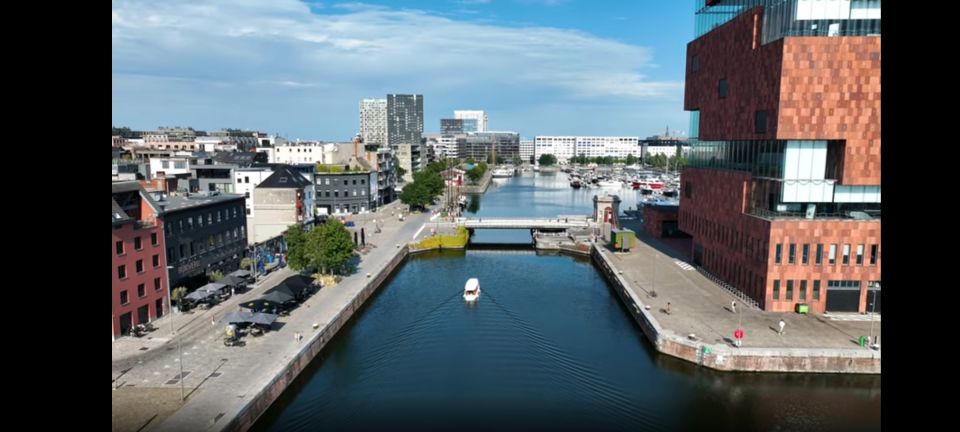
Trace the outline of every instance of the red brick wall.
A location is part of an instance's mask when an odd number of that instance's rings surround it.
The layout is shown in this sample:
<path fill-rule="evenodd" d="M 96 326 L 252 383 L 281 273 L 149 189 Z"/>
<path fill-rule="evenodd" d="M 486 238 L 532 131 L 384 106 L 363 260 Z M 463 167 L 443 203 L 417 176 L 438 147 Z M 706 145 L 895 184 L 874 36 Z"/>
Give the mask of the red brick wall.
<path fill-rule="evenodd" d="M 681 193 L 679 217 L 679 229 L 693 237 L 693 247 L 700 245 L 704 248 L 703 259 L 700 264 L 707 271 L 719 277 L 756 300 L 762 305 L 766 294 L 764 289 L 767 272 L 768 242 L 770 231 L 770 221 L 743 215 L 750 173 L 745 172 L 685 168 L 681 175 L 682 189 L 690 188 L 691 197 L 687 198 L 686 189 Z"/>
<path fill-rule="evenodd" d="M 646 205 L 648 206 L 643 206 L 643 217 L 644 231 L 650 235 L 658 239 L 662 238 L 663 230 L 663 222 L 678 221 L 678 213 L 673 211 L 663 211 L 657 206 Z"/>
<path fill-rule="evenodd" d="M 165 245 L 162 219 L 158 218 L 156 226 L 142 229 L 135 229 L 135 223 L 127 223 L 112 229 L 112 315 L 113 325 L 112 334 L 113 338 L 120 336 L 120 316 L 126 313 L 131 313 L 131 323 L 139 324 L 137 309 L 144 305 L 148 306 L 149 321 L 157 318 L 156 299 L 162 299 L 163 313 L 167 314 L 167 291 Z M 124 254 L 117 256 L 115 245 L 117 241 L 124 241 Z M 126 266 L 126 279 L 119 279 L 118 268 L 121 264 Z M 120 304 L 120 293 L 124 289 L 128 295 L 128 304 Z M 141 237 L 142 251 L 134 249 L 134 240 L 137 236 Z M 143 260 L 143 273 L 137 273 L 135 264 L 136 260 Z M 145 297 L 139 297 L 137 287 L 140 283 L 145 285 Z M 151 233 L 157 233 L 159 245 L 154 246 L 151 241 Z M 158 276 L 161 280 L 160 290 L 155 292 L 154 281 Z M 159 255 L 159 267 L 154 267 L 152 261 L 153 255 Z M 149 207 L 144 204 L 144 212 L 150 212 Z"/>
<path fill-rule="evenodd" d="M 846 143 L 841 184 L 849 185 L 880 185 L 880 61 L 881 37 L 857 37 L 792 37 L 784 39 L 782 74 L 779 97 L 780 101 L 777 139 L 844 139 Z"/>
<path fill-rule="evenodd" d="M 791 220 L 771 222 L 770 253 L 767 265 L 769 270 L 767 274 L 767 298 L 768 310 L 779 311 L 793 311 L 796 303 L 804 302 L 809 304 L 812 312 L 822 313 L 825 309 L 828 280 L 857 280 L 861 282 L 860 312 L 866 312 L 867 281 L 881 280 L 881 258 L 874 267 L 869 265 L 870 251 L 870 244 L 881 244 L 881 221 L 831 220 Z M 772 290 L 773 280 L 782 280 L 779 301 L 772 301 Z M 819 301 L 814 301 L 812 297 L 814 280 L 821 280 L 821 296 Z M 828 264 L 829 248 L 830 244 L 837 244 L 837 256 L 835 265 Z M 793 301 L 785 300 L 786 284 L 787 279 L 794 281 Z M 807 297 L 805 301 L 799 300 L 799 280 L 807 280 Z M 822 265 L 817 266 L 815 262 L 816 244 L 824 244 Z M 850 265 L 842 265 L 843 244 L 850 244 Z M 856 248 L 859 243 L 864 245 L 863 265 L 856 265 Z M 809 264 L 802 265 L 802 247 L 805 243 L 810 245 Z M 796 264 L 789 264 L 789 243 L 796 243 Z M 781 265 L 775 264 L 775 248 L 777 243 L 781 243 L 783 248 Z M 882 245 L 879 253 L 882 257 Z"/>
<path fill-rule="evenodd" d="M 759 28 L 762 18 L 762 8 L 756 8 L 751 12 L 742 14 L 700 38 L 689 43 L 687 47 L 687 59 L 684 110 L 700 110 L 699 139 L 704 140 L 728 140 L 775 139 L 777 111 L 781 89 L 781 65 L 783 61 L 783 40 L 759 46 Z M 756 110 L 766 110 L 768 114 L 767 134 L 755 134 L 754 119 Z M 728 93 L 725 99 L 719 99 L 718 83 L 721 78 L 726 78 L 728 85 Z M 699 69 L 695 73 L 692 69 L 692 60 L 695 55 L 699 60 Z M 757 18 L 756 48 L 754 48 L 754 14 Z"/>

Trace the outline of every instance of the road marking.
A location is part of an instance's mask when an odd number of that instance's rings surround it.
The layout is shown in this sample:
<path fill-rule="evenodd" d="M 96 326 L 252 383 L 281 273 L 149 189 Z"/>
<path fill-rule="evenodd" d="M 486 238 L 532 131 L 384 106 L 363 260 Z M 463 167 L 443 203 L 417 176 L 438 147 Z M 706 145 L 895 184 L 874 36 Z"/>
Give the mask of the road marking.
<path fill-rule="evenodd" d="M 424 224 L 413 236 L 413 240 L 417 240 L 416 239 L 426 226 L 426 224 Z"/>

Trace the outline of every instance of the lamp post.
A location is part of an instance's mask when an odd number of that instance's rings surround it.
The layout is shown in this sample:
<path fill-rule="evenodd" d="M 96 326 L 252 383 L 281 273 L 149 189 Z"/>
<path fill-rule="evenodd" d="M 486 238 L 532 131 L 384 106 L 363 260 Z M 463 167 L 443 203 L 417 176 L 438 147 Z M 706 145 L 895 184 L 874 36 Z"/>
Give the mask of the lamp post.
<path fill-rule="evenodd" d="M 168 302 L 168 308 L 170 312 L 171 334 L 172 339 L 175 335 L 174 316 L 172 306 L 172 292 L 170 274 L 170 270 L 174 267 L 167 265 L 166 267 Z M 180 373 L 179 378 L 181 386 L 181 403 L 184 399 L 183 369 L 182 362 L 182 338 L 178 338 L 179 368 Z"/>
<path fill-rule="evenodd" d="M 874 334 L 875 313 L 876 301 L 876 295 L 880 288 L 880 284 L 876 282 L 872 282 L 870 288 L 877 288 L 875 289 L 868 289 L 868 293 L 873 290 L 873 295 L 871 303 L 871 322 L 870 337 L 871 345 L 876 345 Z"/>

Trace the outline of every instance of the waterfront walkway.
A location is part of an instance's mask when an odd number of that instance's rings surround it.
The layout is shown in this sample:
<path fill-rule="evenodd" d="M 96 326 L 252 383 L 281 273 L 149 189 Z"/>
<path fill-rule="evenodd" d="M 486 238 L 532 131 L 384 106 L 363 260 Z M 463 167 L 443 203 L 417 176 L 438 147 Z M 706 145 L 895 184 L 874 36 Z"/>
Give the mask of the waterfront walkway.
<path fill-rule="evenodd" d="M 656 322 L 663 332 L 676 338 L 690 340 L 689 335 L 694 334 L 697 341 L 712 347 L 714 351 L 735 355 L 739 352 L 756 356 L 773 355 L 793 356 L 812 355 L 832 355 L 840 357 L 880 358 L 880 351 L 859 346 L 859 336 L 880 335 L 880 315 L 861 315 L 859 319 L 833 319 L 828 315 L 768 312 L 746 307 L 730 293 L 681 259 L 683 255 L 672 250 L 665 244 L 645 234 L 640 227 L 630 227 L 638 232 L 637 248 L 627 253 L 613 252 L 598 244 L 611 264 L 622 277 L 649 317 Z M 741 348 L 734 348 L 733 332 L 739 327 L 745 330 Z M 777 322 L 782 319 L 786 323 L 784 333 L 779 335 Z M 737 301 L 736 313 L 730 308 L 733 300 Z M 669 302 L 670 312 L 665 311 Z"/>
<path fill-rule="evenodd" d="M 403 223 L 389 213 L 398 213 L 399 203 L 363 218 L 351 217 L 357 224 L 356 229 L 365 226 L 368 252 L 361 254 L 357 272 L 334 286 L 322 288 L 286 317 L 281 317 L 270 332 L 260 337 L 244 337 L 245 347 L 225 347 L 222 341 L 226 324 L 219 321 L 226 312 L 237 309 L 241 302 L 253 299 L 295 273 L 286 268 L 275 271 L 257 283 L 247 292 L 239 294 L 207 311 L 173 315 L 177 335 L 171 337 L 170 317 L 165 317 L 153 323 L 159 329 L 142 338 L 121 338 L 113 343 L 113 431 L 163 430 L 220 430 L 278 375 L 283 368 L 345 308 L 368 283 L 367 272 L 375 275 L 390 262 L 409 241 L 425 235 L 423 227 L 430 217 L 429 213 L 407 215 Z M 180 404 L 179 353 L 182 346 L 185 404 Z M 373 218 L 378 220 L 382 233 L 375 233 Z M 295 332 L 303 334 L 303 341 L 295 341 Z"/>

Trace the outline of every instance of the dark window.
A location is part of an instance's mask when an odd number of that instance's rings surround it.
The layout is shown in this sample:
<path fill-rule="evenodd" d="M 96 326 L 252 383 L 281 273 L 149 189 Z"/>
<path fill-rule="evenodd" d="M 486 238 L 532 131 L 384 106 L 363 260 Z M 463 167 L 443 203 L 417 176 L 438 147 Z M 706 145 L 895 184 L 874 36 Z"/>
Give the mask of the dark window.
<path fill-rule="evenodd" d="M 857 245 L 856 254 L 856 265 L 860 266 L 864 263 L 863 262 L 864 244 L 859 244 L 861 245 Z"/>
<path fill-rule="evenodd" d="M 348 180 L 346 179 L 343 180 L 344 184 L 344 185 L 348 185 Z"/>
<path fill-rule="evenodd" d="M 249 199 L 250 197 L 250 192 L 248 191 L 246 192 L 245 193 L 245 198 Z"/>
<path fill-rule="evenodd" d="M 145 289 L 145 284 L 138 284 L 137 290 L 138 294 L 138 298 L 139 296 L 141 298 L 146 296 Z"/>
<path fill-rule="evenodd" d="M 244 178 L 245 183 L 250 183 L 249 178 L 250 177 L 246 176 Z"/>
<path fill-rule="evenodd" d="M 820 298 L 820 284 L 821 284 L 820 280 L 817 280 L 813 281 L 813 295 L 812 299 L 815 300 L 819 300 Z"/>
<path fill-rule="evenodd" d="M 365 179 L 361 179 L 360 182 L 361 185 L 365 184 Z"/>
<path fill-rule="evenodd" d="M 849 265 L 850 251 L 850 245 L 848 244 L 843 244 L 843 253 L 842 264 L 845 265 Z"/>
<path fill-rule="evenodd" d="M 692 184 L 690 181 L 686 181 L 684 187 L 684 191 L 685 197 L 689 199 L 692 198 Z"/>
<path fill-rule="evenodd" d="M 152 263 L 154 267 L 160 267 L 159 254 L 157 254 L 152 256 Z"/>
<path fill-rule="evenodd" d="M 777 300 L 779 299 L 780 289 L 780 284 L 781 284 L 780 280 L 774 280 L 773 283 L 773 300 Z"/>
<path fill-rule="evenodd" d="M 137 260 L 135 263 L 136 272 L 138 273 L 142 273 L 143 271 L 143 260 L 141 259 L 142 260 Z"/>
<path fill-rule="evenodd" d="M 693 55 L 691 61 L 691 68 L 692 72 L 697 72 L 699 69 L 699 56 L 697 55 Z"/>
<path fill-rule="evenodd" d="M 174 250 L 171 246 L 167 248 L 166 258 L 168 263 L 173 262 L 175 259 L 174 254 Z"/>
<path fill-rule="evenodd" d="M 330 191 L 326 191 L 325 193 L 325 197 L 329 197 L 331 196 Z"/>
<path fill-rule="evenodd" d="M 794 281 L 792 280 L 787 280 L 786 285 L 786 291 L 785 300 L 789 301 L 793 300 L 793 291 Z"/>
<path fill-rule="evenodd" d="M 119 279 L 125 279 L 126 277 L 126 272 L 125 265 L 122 265 L 118 266 L 118 275 Z"/>
<path fill-rule="evenodd" d="M 151 233 L 151 243 L 153 246 L 157 246 L 159 244 L 158 241 L 158 237 L 157 233 Z"/>
<path fill-rule="evenodd" d="M 805 280 L 801 280 L 800 283 L 799 300 L 802 301 L 806 300 L 807 286 L 807 281 Z"/>
<path fill-rule="evenodd" d="M 869 264 L 871 265 L 875 265 L 877 264 L 878 252 L 878 245 L 874 244 L 870 246 L 870 255 Z"/>
<path fill-rule="evenodd" d="M 727 79 L 723 78 L 719 80 L 718 85 L 718 90 L 719 98 L 723 99 L 727 97 L 728 93 L 728 86 Z"/>
<path fill-rule="evenodd" d="M 802 263 L 803 265 L 807 265 L 809 260 L 809 245 L 807 244 L 803 244 L 802 247 Z"/>
<path fill-rule="evenodd" d="M 233 210 L 233 216 L 234 218 L 238 217 L 238 208 L 240 207 L 234 207 Z"/>
<path fill-rule="evenodd" d="M 780 264 L 782 259 L 782 244 L 778 244 L 776 245 L 775 256 L 775 264 Z"/>
<path fill-rule="evenodd" d="M 837 245 L 835 244 L 831 244 L 829 249 L 828 258 L 828 264 L 833 265 L 836 263 L 836 259 Z"/>
<path fill-rule="evenodd" d="M 796 245 L 791 243 L 790 245 L 789 243 L 789 252 L 788 263 L 791 264 L 795 264 L 795 261 Z"/>
<path fill-rule="evenodd" d="M 117 241 L 116 244 L 116 253 L 117 255 L 121 255 L 124 254 L 124 249 L 123 242 L 121 241 Z"/>
<path fill-rule="evenodd" d="M 339 197 L 339 191 L 334 191 L 334 197 Z"/>
<path fill-rule="evenodd" d="M 129 300 L 127 290 L 122 290 L 120 293 L 120 301 L 121 305 L 125 305 L 129 303 Z"/>
<path fill-rule="evenodd" d="M 246 214 L 249 215 L 251 214 L 251 210 L 250 208 L 246 208 Z"/>
<path fill-rule="evenodd" d="M 817 244 L 815 258 L 815 263 L 816 265 L 820 265 L 822 264 L 822 260 L 823 246 L 822 244 Z"/>
<path fill-rule="evenodd" d="M 134 245 L 136 250 L 142 250 L 142 242 L 141 237 L 138 236 L 134 238 Z"/>
<path fill-rule="evenodd" d="M 352 182 L 353 185 L 356 185 L 357 184 L 357 180 L 355 178 Z"/>
<path fill-rule="evenodd" d="M 161 278 L 158 277 L 154 279 L 154 287 L 155 291 L 160 291 L 161 289 Z"/>
<path fill-rule="evenodd" d="M 767 132 L 767 112 L 764 110 L 759 110 L 755 112 L 755 133 L 759 134 L 763 134 Z"/>

